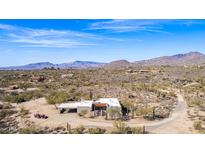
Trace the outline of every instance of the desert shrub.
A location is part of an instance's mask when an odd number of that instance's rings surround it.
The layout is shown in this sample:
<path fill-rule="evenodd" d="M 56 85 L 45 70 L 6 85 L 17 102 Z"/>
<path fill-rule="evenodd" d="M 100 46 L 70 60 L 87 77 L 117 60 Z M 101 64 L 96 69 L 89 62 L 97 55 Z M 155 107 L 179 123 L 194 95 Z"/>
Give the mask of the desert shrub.
<path fill-rule="evenodd" d="M 194 99 L 189 99 L 188 102 L 189 107 L 198 106 L 202 106 L 203 105 L 205 101 L 201 99 L 197 98 L 192 98 Z"/>
<path fill-rule="evenodd" d="M 2 111 L 1 109 L 0 116 L 0 120 L 5 118 L 6 117 L 10 116 L 16 113 L 18 111 L 7 109 L 3 109 Z"/>
<path fill-rule="evenodd" d="M 113 119 L 117 119 L 120 118 L 121 114 L 119 110 L 114 108 L 109 108 L 108 107 L 107 112 L 109 116 L 109 118 Z"/>
<path fill-rule="evenodd" d="M 110 132 L 113 134 L 140 134 L 144 133 L 143 127 L 130 127 L 128 126 L 124 123 L 120 121 L 115 121 L 113 124 L 113 130 Z"/>
<path fill-rule="evenodd" d="M 129 134 L 143 134 L 144 133 L 143 128 L 144 127 L 127 127 L 126 130 L 126 132 L 124 133 Z"/>
<path fill-rule="evenodd" d="M 176 94 L 174 92 L 170 92 L 169 95 L 172 97 L 176 97 Z"/>
<path fill-rule="evenodd" d="M 26 82 L 21 82 L 23 83 L 19 83 L 18 86 L 20 89 L 26 89 L 33 86 L 31 85 L 33 84 Z"/>
<path fill-rule="evenodd" d="M 20 110 L 19 115 L 22 117 L 24 117 L 29 114 L 29 110 L 26 110 L 26 109 L 22 107 Z"/>
<path fill-rule="evenodd" d="M 107 131 L 105 129 L 99 128 L 89 128 L 88 131 L 89 134 L 103 134 Z"/>
<path fill-rule="evenodd" d="M 127 99 L 122 101 L 123 106 L 129 109 L 131 109 L 134 105 L 135 101 L 132 99 Z"/>
<path fill-rule="evenodd" d="M 152 113 L 153 109 L 152 108 L 148 108 L 142 107 L 144 108 L 138 108 L 140 109 L 136 110 L 136 114 L 140 116 L 145 116 L 149 114 L 150 113 Z"/>
<path fill-rule="evenodd" d="M 79 126 L 75 128 L 74 127 L 73 134 L 83 134 L 85 130 L 84 126 L 82 125 Z"/>
<path fill-rule="evenodd" d="M 201 121 L 195 121 L 193 125 L 196 130 L 201 130 L 202 129 L 202 125 Z"/>
<path fill-rule="evenodd" d="M 0 90 L 0 100 L 4 100 L 4 97 L 5 95 L 3 90 Z"/>
<path fill-rule="evenodd" d="M 28 101 L 32 99 L 36 99 L 42 97 L 42 94 L 39 92 L 35 91 L 31 91 L 31 92 L 15 93 L 14 92 L 5 96 L 4 99 L 4 101 L 15 103 L 19 103 Z"/>
<path fill-rule="evenodd" d="M 127 125 L 121 121 L 115 121 L 113 124 L 113 129 L 111 133 L 114 134 L 126 134 L 127 132 Z"/>
<path fill-rule="evenodd" d="M 134 134 L 143 134 L 144 132 L 143 133 L 143 128 L 141 127 L 131 127 L 131 133 Z"/>
<path fill-rule="evenodd" d="M 39 132 L 39 130 L 34 126 L 30 126 L 32 127 L 21 128 L 19 131 L 20 134 L 38 134 Z"/>
<path fill-rule="evenodd" d="M 6 95 L 4 99 L 4 101 L 10 102 L 13 103 L 18 103 L 25 102 L 26 101 L 26 97 L 25 96 L 21 94 L 13 95 L 9 94 L 11 95 Z"/>
<path fill-rule="evenodd" d="M 67 101 L 68 97 L 68 94 L 66 92 L 62 91 L 60 92 L 52 92 L 50 95 L 46 96 L 46 101 L 47 99 L 48 104 L 55 104 L 62 103 L 66 101 Z"/>
<path fill-rule="evenodd" d="M 38 90 L 36 90 L 34 91 L 26 92 L 26 96 L 27 94 L 29 98 L 36 99 L 43 97 L 42 91 Z"/>

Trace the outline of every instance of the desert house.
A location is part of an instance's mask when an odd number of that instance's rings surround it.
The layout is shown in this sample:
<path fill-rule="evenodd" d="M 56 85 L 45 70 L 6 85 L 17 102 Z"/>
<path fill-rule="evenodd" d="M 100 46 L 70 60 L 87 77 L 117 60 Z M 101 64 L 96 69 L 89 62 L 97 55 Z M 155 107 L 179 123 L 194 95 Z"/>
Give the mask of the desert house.
<path fill-rule="evenodd" d="M 94 115 L 98 115 L 96 116 L 100 115 L 102 116 L 107 114 L 109 118 L 110 114 L 108 111 L 110 111 L 112 108 L 113 112 L 114 110 L 119 113 L 121 114 L 121 106 L 117 98 L 101 98 L 95 101 L 94 102 Z"/>
<path fill-rule="evenodd" d="M 83 110 L 86 110 L 88 113 L 91 112 L 92 108 L 92 105 L 93 101 L 86 100 L 84 101 L 77 102 L 67 103 L 63 103 L 58 106 L 58 110 L 59 108 L 60 112 L 64 112 L 66 110 L 69 112 L 75 112 L 79 113 Z"/>
<path fill-rule="evenodd" d="M 83 100 L 79 102 L 65 103 L 60 104 L 58 107 L 59 111 L 62 113 L 67 110 L 69 112 L 75 112 L 79 114 L 84 111 L 86 111 L 88 114 L 96 116 L 103 116 L 107 114 L 109 118 L 110 113 L 108 112 L 110 109 L 114 110 L 119 113 L 118 116 L 119 114 L 118 119 L 120 115 L 121 117 L 121 106 L 117 98 L 101 98 L 99 99 L 94 101 L 90 100 Z"/>

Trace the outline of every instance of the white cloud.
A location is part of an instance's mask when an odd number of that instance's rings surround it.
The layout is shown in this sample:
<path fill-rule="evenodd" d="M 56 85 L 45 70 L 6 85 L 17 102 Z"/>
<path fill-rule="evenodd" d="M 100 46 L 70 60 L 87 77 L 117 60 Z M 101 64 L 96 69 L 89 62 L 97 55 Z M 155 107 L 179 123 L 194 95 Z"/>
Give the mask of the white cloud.
<path fill-rule="evenodd" d="M 20 46 L 25 47 L 47 47 L 64 48 L 69 48 L 83 46 L 87 46 L 96 45 L 91 43 L 86 43 L 74 41 L 67 39 L 56 39 L 52 40 L 44 39 L 25 39 L 21 38 L 23 39 L 18 39 L 11 41 L 15 43 L 20 43 L 25 44 Z"/>
<path fill-rule="evenodd" d="M 0 30 L 10 30 L 15 29 L 15 27 L 10 25 L 2 24 L 0 24 Z"/>
<path fill-rule="evenodd" d="M 170 33 L 165 30 L 164 25 L 177 25 L 190 26 L 200 24 L 204 24 L 204 22 L 202 22 L 199 20 L 185 20 L 187 19 L 181 20 L 176 19 L 163 20 L 159 20 L 155 19 L 149 20 L 143 19 L 145 20 L 135 20 L 131 19 L 129 20 L 112 20 L 96 22 L 91 24 L 89 28 L 91 30 L 106 30 L 110 32 L 128 32 L 143 31 L 147 32 L 166 33 Z"/>
<path fill-rule="evenodd" d="M 114 20 L 98 22 L 91 24 L 89 28 L 91 30 L 108 30 L 112 32 L 126 32 L 139 31 L 156 32 L 166 32 L 162 29 L 164 28 L 159 24 L 158 20 L 134 20 L 130 19 L 132 20 Z"/>
<path fill-rule="evenodd" d="M 87 33 L 72 31 L 68 30 L 64 30 L 44 29 L 35 29 L 24 27 L 16 27 L 8 25 L 0 24 L 0 29 L 5 30 L 4 34 L 1 35 L 3 35 L 1 41 L 6 41 L 6 42 L 19 44 L 20 47 L 47 47 L 66 48 L 70 48 L 84 46 L 92 46 L 96 44 L 92 40 L 97 38 L 97 36 Z"/>
<path fill-rule="evenodd" d="M 14 43 L 19 44 L 20 47 L 47 47 L 66 48 L 70 48 L 84 46 L 91 46 L 96 45 L 96 41 L 101 41 L 105 40 L 114 41 L 124 41 L 123 39 L 117 38 L 108 37 L 87 33 L 77 31 L 65 30 L 45 29 L 35 29 L 24 27 L 16 27 L 8 25 L 5 25 L 1 24 L 0 27 L 1 28 L 6 31 L 5 36 L 1 36 L 5 39 L 1 39 L 2 42 L 2 40 L 10 43 Z"/>

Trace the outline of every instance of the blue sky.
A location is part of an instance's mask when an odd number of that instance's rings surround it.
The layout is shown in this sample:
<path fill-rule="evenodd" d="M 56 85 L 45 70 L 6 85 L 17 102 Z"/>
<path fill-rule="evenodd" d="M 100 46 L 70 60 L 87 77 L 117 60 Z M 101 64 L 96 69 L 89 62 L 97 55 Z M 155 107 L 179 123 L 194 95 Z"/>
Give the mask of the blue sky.
<path fill-rule="evenodd" d="M 160 56 L 197 51 L 205 53 L 205 20 L 109 20 L 73 20 L 35 20 L 0 20 L 0 66 L 7 66 L 20 65 L 38 62 L 45 62 L 60 63 L 78 60 L 88 61 L 109 62 L 115 60 L 124 59 L 132 61 L 147 59 Z"/>

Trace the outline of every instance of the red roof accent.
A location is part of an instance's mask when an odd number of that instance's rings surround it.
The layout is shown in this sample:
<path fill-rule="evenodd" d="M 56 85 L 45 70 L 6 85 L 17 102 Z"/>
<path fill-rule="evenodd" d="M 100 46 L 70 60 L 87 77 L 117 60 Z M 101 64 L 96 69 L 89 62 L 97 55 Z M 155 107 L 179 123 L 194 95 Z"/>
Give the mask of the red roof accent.
<path fill-rule="evenodd" d="M 98 103 L 93 105 L 97 106 L 95 107 L 106 107 L 108 105 L 105 103 Z"/>

